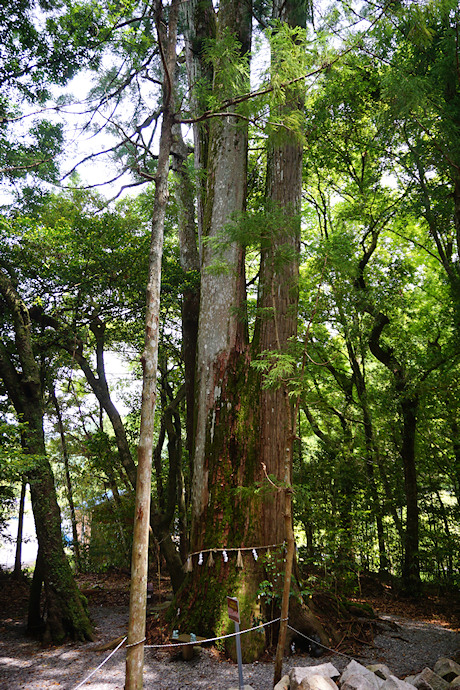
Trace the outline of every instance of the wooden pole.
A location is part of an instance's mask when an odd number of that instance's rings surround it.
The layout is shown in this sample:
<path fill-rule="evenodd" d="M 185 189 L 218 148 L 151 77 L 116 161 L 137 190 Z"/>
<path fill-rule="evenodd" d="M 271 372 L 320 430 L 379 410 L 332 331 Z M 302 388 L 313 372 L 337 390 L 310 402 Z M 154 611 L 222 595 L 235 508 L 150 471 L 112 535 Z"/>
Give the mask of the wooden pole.
<path fill-rule="evenodd" d="M 281 608 L 281 615 L 280 628 L 276 653 L 273 685 L 277 684 L 281 678 L 282 672 L 282 665 L 287 632 L 291 583 L 295 544 L 292 522 L 292 498 L 291 471 L 291 449 L 289 448 L 286 453 L 285 476 L 285 502 L 284 515 L 286 546 L 286 554 L 284 584 Z"/>

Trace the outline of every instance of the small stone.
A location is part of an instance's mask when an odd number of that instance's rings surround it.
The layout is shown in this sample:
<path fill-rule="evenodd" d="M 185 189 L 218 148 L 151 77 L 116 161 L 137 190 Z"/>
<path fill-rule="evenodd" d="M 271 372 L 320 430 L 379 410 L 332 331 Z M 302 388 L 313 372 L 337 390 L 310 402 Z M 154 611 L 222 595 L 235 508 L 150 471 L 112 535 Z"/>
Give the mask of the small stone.
<path fill-rule="evenodd" d="M 434 672 L 445 680 L 450 683 L 451 682 L 460 675 L 460 665 L 451 659 L 443 657 L 438 660 L 435 665 L 433 669 Z"/>
<path fill-rule="evenodd" d="M 427 667 L 419 674 L 418 674 L 414 682 L 415 687 L 419 690 L 448 690 L 450 686 L 448 682 L 446 681 L 433 671 Z"/>
<path fill-rule="evenodd" d="M 290 686 L 290 682 L 289 675 L 285 674 L 281 679 L 274 687 L 273 690 L 289 690 Z"/>
<path fill-rule="evenodd" d="M 375 664 L 366 666 L 367 669 L 372 672 L 380 678 L 386 681 L 392 674 L 390 670 L 386 665 L 382 664 Z"/>
<path fill-rule="evenodd" d="M 460 676 L 458 676 L 453 680 L 451 681 L 450 686 L 451 690 L 453 690 L 459 688 L 460 688 Z"/>
<path fill-rule="evenodd" d="M 409 675 L 403 680 L 407 683 L 414 686 L 416 678 L 416 676 L 414 675 Z"/>

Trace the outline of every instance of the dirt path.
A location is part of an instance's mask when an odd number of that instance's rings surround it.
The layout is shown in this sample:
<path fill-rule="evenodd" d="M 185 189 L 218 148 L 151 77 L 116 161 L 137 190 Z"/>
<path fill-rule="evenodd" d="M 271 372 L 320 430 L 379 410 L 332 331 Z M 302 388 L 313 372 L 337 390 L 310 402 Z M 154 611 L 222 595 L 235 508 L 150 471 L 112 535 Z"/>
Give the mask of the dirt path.
<path fill-rule="evenodd" d="M 127 627 L 128 610 L 126 606 L 99 606 L 90 609 L 96 628 L 97 641 L 87 644 L 68 644 L 58 648 L 42 649 L 38 643 L 26 639 L 23 634 L 23 622 L 11 618 L 0 622 L 0 689 L 57 690 L 73 690 L 111 653 L 96 650 L 102 643 L 123 635 Z M 364 663 L 385 662 L 399 678 L 433 665 L 440 656 L 452 656 L 459 647 L 458 633 L 440 625 L 400 618 L 393 615 L 386 616 L 381 614 L 383 630 L 374 638 L 374 647 L 362 647 L 360 660 Z M 226 690 L 231 687 L 238 687 L 238 676 L 236 664 L 219 660 L 217 653 L 205 648 L 190 662 L 184 662 L 176 652 L 145 649 L 144 689 L 161 690 Z M 92 690 L 123 690 L 125 653 L 121 648 L 83 687 Z M 258 662 L 244 666 L 244 682 L 257 690 L 268 690 L 272 689 L 273 664 Z M 327 654 L 319 659 L 313 659 L 306 655 L 295 655 L 285 660 L 285 671 L 294 666 L 304 666 L 331 661 L 340 670 L 349 662 L 347 657 Z"/>

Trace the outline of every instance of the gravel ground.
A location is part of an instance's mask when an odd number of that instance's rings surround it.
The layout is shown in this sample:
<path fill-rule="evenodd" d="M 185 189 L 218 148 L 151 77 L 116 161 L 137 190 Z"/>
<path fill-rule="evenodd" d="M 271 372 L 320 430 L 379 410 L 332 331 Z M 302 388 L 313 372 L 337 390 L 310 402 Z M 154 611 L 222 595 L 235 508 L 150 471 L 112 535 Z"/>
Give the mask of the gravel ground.
<path fill-rule="evenodd" d="M 0 689 L 11 690 L 36 690 L 53 689 L 74 690 L 111 652 L 96 650 L 102 643 L 123 635 L 126 630 L 128 617 L 128 607 L 101 607 L 90 610 L 96 626 L 97 640 L 91 644 L 70 643 L 59 648 L 43 649 L 39 644 L 23 637 L 23 622 L 9 619 L 0 624 Z M 362 647 L 363 656 L 356 658 L 363 663 L 385 662 L 399 678 L 420 671 L 426 666 L 432 667 L 440 656 L 452 656 L 459 647 L 458 633 L 439 625 L 390 616 L 381 615 L 383 632 L 375 636 L 373 647 Z M 161 690 L 225 690 L 238 687 L 238 669 L 234 663 L 220 661 L 212 650 L 203 649 L 189 663 L 168 652 L 145 649 L 144 689 Z M 121 649 L 81 687 L 91 690 L 122 690 L 124 685 L 125 652 Z M 273 686 L 273 663 L 256 663 L 243 666 L 244 682 L 255 690 L 270 690 Z M 325 655 L 319 659 L 313 659 L 306 655 L 295 655 L 285 660 L 283 672 L 287 672 L 292 666 L 308 666 L 331 661 L 340 671 L 347 665 L 349 658 L 336 655 Z"/>

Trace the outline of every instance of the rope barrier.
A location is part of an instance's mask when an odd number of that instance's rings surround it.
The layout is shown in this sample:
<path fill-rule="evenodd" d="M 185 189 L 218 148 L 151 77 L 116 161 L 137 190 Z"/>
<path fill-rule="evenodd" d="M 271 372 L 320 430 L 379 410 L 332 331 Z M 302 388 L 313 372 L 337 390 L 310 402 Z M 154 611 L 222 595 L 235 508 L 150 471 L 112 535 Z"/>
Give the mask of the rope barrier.
<path fill-rule="evenodd" d="M 242 634 L 254 631 L 264 627 L 268 626 L 281 620 L 279 617 L 273 620 L 265 623 L 262 623 L 249 629 L 240 631 L 240 633 L 234 633 L 218 637 L 210 638 L 194 642 L 178 643 L 172 643 L 157 645 L 145 645 L 145 648 L 171 648 L 188 646 L 191 644 L 196 645 L 200 645 L 211 642 L 236 636 L 238 634 Z M 128 638 L 125 636 L 115 649 L 82 681 L 73 690 L 78 690 L 121 648 Z M 126 648 L 136 646 L 144 642 L 146 638 L 137 642 L 126 645 Z"/>
<path fill-rule="evenodd" d="M 109 660 L 119 649 L 124 643 L 127 639 L 127 636 L 125 636 L 115 649 L 110 653 L 106 659 L 104 659 L 102 663 L 98 666 L 81 682 L 73 690 L 77 690 L 81 687 Z"/>
<path fill-rule="evenodd" d="M 353 660 L 353 657 L 328 647 L 324 645 L 320 642 L 311 638 L 297 630 L 288 624 L 287 628 L 288 627 L 298 635 L 317 645 L 330 652 L 337 655 L 340 655 L 348 659 Z"/>
<path fill-rule="evenodd" d="M 144 649 L 179 648 L 191 645 L 196 646 L 229 638 L 255 631 L 281 621 L 288 621 L 287 617 L 283 619 L 279 617 L 270 621 L 266 622 L 245 630 L 217 637 L 203 639 L 193 642 L 160 644 L 156 645 L 145 645 Z M 79 690 L 97 671 L 101 669 L 104 665 L 124 644 L 128 638 L 126 635 L 117 646 L 89 675 L 74 688 L 74 690 Z M 353 659 L 353 657 L 328 647 L 297 630 L 288 624 L 289 628 L 298 635 L 332 653 L 338 655 L 342 656 L 348 659 Z M 126 645 L 126 648 L 136 646 L 145 642 L 146 638 L 137 642 Z"/>
<path fill-rule="evenodd" d="M 137 642 L 126 645 L 126 649 L 129 648 L 134 647 L 138 645 L 143 643 L 146 639 L 146 637 L 145 637 L 141 640 L 140 640 Z"/>
<path fill-rule="evenodd" d="M 237 636 L 238 634 L 242 635 L 259 629 L 262 627 L 265 627 L 281 620 L 279 617 L 273 620 L 265 623 L 263 623 L 248 629 L 242 630 L 238 633 L 233 633 L 225 635 L 219 637 L 209 638 L 201 640 L 194 642 L 176 643 L 172 643 L 159 645 L 145 645 L 145 648 L 156 648 L 179 647 L 189 646 L 191 643 L 195 646 L 205 644 L 210 642 L 219 641 L 219 640 Z"/>

